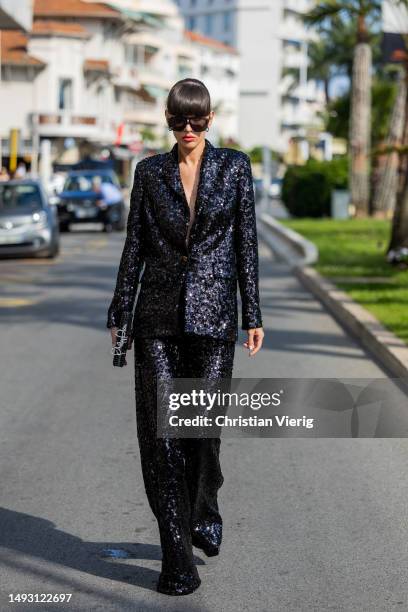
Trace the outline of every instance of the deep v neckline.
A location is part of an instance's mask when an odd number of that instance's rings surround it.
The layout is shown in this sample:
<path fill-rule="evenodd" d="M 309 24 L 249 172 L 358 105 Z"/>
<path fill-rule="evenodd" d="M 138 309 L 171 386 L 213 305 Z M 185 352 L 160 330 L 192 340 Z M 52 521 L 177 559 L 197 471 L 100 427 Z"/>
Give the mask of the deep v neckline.
<path fill-rule="evenodd" d="M 190 245 L 189 244 L 193 226 L 194 226 L 198 210 L 197 206 L 198 202 L 198 197 L 201 183 L 202 179 L 202 171 L 204 158 L 206 147 L 204 147 L 199 163 L 198 176 L 197 187 L 195 190 L 195 195 L 194 204 L 191 206 L 187 197 L 185 188 L 183 183 L 181 169 L 179 160 L 177 155 L 177 163 L 178 173 L 180 181 L 181 187 L 185 202 L 188 212 L 188 220 L 186 224 L 187 230 L 185 240 L 186 246 Z M 196 172 L 192 193 L 193 194 L 196 181 L 197 172 Z"/>
<path fill-rule="evenodd" d="M 186 193 L 185 187 L 183 183 L 182 175 L 179 161 L 177 158 L 177 162 L 180 180 L 181 185 L 184 197 L 187 204 L 190 210 L 192 209 L 195 210 L 201 179 L 201 170 L 204 156 L 205 146 L 199 162 L 198 175 L 197 187 L 195 190 L 195 198 L 193 206 L 190 206 L 190 203 Z M 190 199 L 193 194 L 196 183 L 196 179 L 197 173 L 196 173 L 194 178 L 194 182 L 193 187 L 191 194 Z"/>

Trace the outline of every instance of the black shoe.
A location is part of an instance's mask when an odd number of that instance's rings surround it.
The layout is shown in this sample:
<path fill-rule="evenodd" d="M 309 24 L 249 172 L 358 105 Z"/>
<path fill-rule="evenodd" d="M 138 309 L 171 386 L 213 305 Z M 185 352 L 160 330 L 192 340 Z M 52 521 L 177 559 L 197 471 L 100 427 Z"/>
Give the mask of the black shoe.
<path fill-rule="evenodd" d="M 209 557 L 215 556 L 219 554 L 222 537 L 222 523 L 212 523 L 206 522 L 206 523 L 193 527 L 191 531 L 192 543 L 193 545 L 202 550 Z"/>
<path fill-rule="evenodd" d="M 200 586 L 201 582 L 197 569 L 195 569 L 187 574 L 171 575 L 161 573 L 157 585 L 157 591 L 169 595 L 184 595 L 192 593 Z"/>
<path fill-rule="evenodd" d="M 196 547 L 202 550 L 208 557 L 217 556 L 219 552 L 220 547 L 206 540 L 204 536 L 197 534 L 192 534 L 192 544 Z"/>

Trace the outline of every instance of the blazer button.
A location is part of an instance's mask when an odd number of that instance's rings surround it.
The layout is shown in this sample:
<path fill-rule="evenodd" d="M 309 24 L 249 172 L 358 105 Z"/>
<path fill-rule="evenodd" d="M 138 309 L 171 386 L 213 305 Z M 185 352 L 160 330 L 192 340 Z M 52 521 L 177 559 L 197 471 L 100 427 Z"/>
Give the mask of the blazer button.
<path fill-rule="evenodd" d="M 186 263 L 188 259 L 187 256 L 183 255 L 182 257 L 181 255 L 181 261 L 184 263 Z"/>

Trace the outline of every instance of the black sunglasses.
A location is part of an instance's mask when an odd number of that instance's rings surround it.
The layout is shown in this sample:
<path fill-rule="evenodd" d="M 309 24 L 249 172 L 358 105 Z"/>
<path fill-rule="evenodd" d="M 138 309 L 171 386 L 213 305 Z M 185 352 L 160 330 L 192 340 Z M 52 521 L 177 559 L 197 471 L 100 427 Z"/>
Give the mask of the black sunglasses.
<path fill-rule="evenodd" d="M 182 131 L 186 126 L 188 122 L 194 132 L 201 132 L 207 129 L 209 122 L 209 117 L 199 117 L 189 118 L 185 116 L 181 115 L 176 115 L 166 119 L 170 130 L 178 131 Z"/>

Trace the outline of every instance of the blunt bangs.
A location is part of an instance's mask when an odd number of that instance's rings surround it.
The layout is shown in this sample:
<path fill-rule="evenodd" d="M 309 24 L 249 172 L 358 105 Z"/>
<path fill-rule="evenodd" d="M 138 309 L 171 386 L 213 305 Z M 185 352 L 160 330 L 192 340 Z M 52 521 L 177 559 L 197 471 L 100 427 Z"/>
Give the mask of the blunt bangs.
<path fill-rule="evenodd" d="M 166 106 L 169 113 L 175 115 L 195 116 L 196 117 L 209 115 L 211 108 L 211 101 L 209 92 L 204 83 L 197 79 L 187 78 L 175 83 L 168 94 Z"/>

